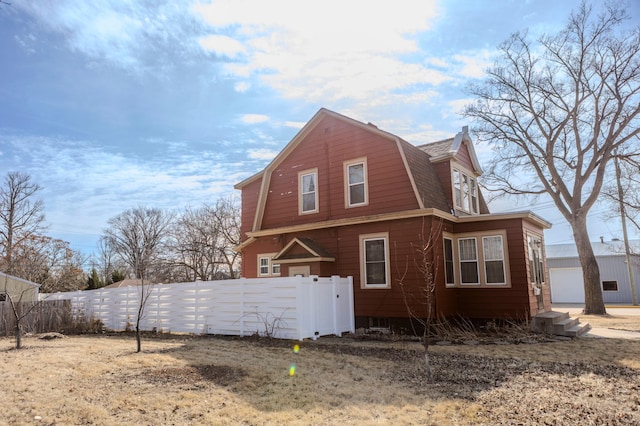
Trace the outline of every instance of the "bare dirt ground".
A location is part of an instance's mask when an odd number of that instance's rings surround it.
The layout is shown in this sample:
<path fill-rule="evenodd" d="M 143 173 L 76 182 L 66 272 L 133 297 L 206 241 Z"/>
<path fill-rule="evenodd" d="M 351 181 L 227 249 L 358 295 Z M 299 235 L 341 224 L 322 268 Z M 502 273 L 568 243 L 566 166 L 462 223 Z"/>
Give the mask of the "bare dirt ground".
<path fill-rule="evenodd" d="M 619 425 L 640 423 L 640 340 L 591 339 L 548 342 L 544 339 L 495 339 L 432 347 L 430 355 L 435 381 L 427 384 L 423 371 L 420 344 L 404 341 L 376 341 L 347 338 L 322 338 L 317 341 L 294 342 L 277 340 L 176 336 L 145 337 L 142 353 L 135 353 L 135 341 L 131 335 L 69 337 L 46 341 L 31 336 L 24 340 L 25 349 L 16 351 L 10 338 L 0 339 L 2 397 L 0 401 L 0 424 L 94 424 L 98 425 L 127 424 L 157 425 L 224 424 L 266 425 L 271 424 L 434 424 L 506 424 Z"/>

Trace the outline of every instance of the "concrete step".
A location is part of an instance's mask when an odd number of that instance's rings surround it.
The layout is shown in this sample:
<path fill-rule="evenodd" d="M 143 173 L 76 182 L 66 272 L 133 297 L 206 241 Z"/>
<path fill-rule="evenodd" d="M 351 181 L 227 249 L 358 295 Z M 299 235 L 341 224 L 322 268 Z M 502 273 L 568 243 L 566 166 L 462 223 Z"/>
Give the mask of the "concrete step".
<path fill-rule="evenodd" d="M 567 312 L 562 312 L 551 311 L 537 314 L 532 320 L 531 326 L 533 330 L 538 332 L 561 336 L 574 337 L 580 336 L 588 332 L 591 328 L 589 324 L 580 324 L 579 318 L 571 318 Z"/>
<path fill-rule="evenodd" d="M 555 322 L 553 322 L 552 329 L 553 330 L 552 334 L 560 335 L 564 335 L 563 332 L 574 327 L 579 325 L 580 322 L 578 318 L 573 318 L 569 317 Z"/>
<path fill-rule="evenodd" d="M 559 335 L 563 335 L 569 337 L 578 337 L 583 335 L 587 333 L 591 328 L 590 324 L 586 323 L 584 324 L 579 324 L 567 329 L 563 331 L 563 334 L 559 334 Z"/>

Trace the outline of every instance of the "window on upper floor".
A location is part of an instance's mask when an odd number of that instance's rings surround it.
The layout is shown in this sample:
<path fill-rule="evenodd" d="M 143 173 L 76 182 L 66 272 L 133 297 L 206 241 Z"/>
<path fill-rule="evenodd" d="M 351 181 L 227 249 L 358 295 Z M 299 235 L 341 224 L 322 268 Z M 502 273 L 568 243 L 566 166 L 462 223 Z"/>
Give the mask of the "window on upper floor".
<path fill-rule="evenodd" d="M 317 182 L 318 174 L 317 169 L 309 170 L 308 171 L 300 172 L 298 176 L 299 180 L 299 213 L 302 214 L 315 213 L 319 211 L 319 208 Z"/>
<path fill-rule="evenodd" d="M 275 276 L 280 276 L 280 264 L 274 263 L 272 259 L 277 253 L 271 253 L 269 254 L 260 254 L 257 256 L 258 260 L 258 276 L 262 277 Z"/>
<path fill-rule="evenodd" d="M 449 287 L 474 287 L 509 286 L 508 267 L 505 255 L 506 251 L 505 242 L 507 234 L 503 231 L 490 231 L 474 234 L 468 234 L 457 236 L 449 234 L 444 237 L 444 254 L 445 284 Z"/>
<path fill-rule="evenodd" d="M 456 168 L 453 168 L 453 182 L 454 202 L 456 208 L 471 214 L 478 214 L 479 210 L 478 199 L 478 193 L 477 180 L 470 175 Z"/>
<path fill-rule="evenodd" d="M 345 162 L 345 203 L 347 208 L 360 206 L 368 204 L 367 170 L 366 159 L 359 159 Z"/>
<path fill-rule="evenodd" d="M 390 288 L 390 282 L 389 260 L 388 241 L 388 233 L 382 233 L 378 234 L 360 235 L 361 288 Z"/>

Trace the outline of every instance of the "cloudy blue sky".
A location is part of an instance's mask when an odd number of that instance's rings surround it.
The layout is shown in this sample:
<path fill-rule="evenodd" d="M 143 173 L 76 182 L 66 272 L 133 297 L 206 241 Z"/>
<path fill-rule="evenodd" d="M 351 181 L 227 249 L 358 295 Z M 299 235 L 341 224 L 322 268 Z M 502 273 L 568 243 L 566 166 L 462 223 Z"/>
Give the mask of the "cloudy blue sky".
<path fill-rule="evenodd" d="M 528 28 L 531 35 L 558 30 L 579 0 L 479 0 L 329 0 L 317 1 L 257 0 L 171 1 L 115 0 L 9 0 L 10 5 L 0 4 L 0 173 L 21 169 L 41 185 L 50 235 L 70 242 L 73 248 L 90 253 L 108 219 L 129 208 L 144 205 L 176 210 L 213 201 L 234 193 L 233 184 L 262 169 L 321 106 L 388 130 L 417 145 L 451 136 L 467 123 L 458 113 L 469 100 L 463 89 L 465 84 L 481 77 L 496 55 L 496 46 L 514 31 Z M 571 231 L 549 202 L 541 201 L 533 208 L 526 202 L 492 204 L 493 211 L 532 209 L 555 224 L 546 237 L 548 243 L 571 242 Z M 618 222 L 604 223 L 598 215 L 604 209 L 595 208 L 591 236 L 620 237 Z M 491 155 L 485 146 L 476 147 L 481 159 Z"/>

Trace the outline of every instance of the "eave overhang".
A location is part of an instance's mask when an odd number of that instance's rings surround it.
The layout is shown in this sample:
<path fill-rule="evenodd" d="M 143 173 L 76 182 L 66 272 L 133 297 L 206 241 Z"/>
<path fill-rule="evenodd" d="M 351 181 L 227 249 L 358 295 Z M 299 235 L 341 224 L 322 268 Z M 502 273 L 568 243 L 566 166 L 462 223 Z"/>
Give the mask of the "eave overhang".
<path fill-rule="evenodd" d="M 305 224 L 287 226 L 256 231 L 248 233 L 249 238 L 234 249 L 239 251 L 246 247 L 261 237 L 302 232 L 323 229 L 393 220 L 431 216 L 455 223 L 469 223 L 516 219 L 529 221 L 543 229 L 550 229 L 553 225 L 534 213 L 530 211 L 503 213 L 497 213 L 467 216 L 455 216 L 437 209 L 427 208 L 429 209 L 418 209 L 401 212 L 332 220 Z"/>

